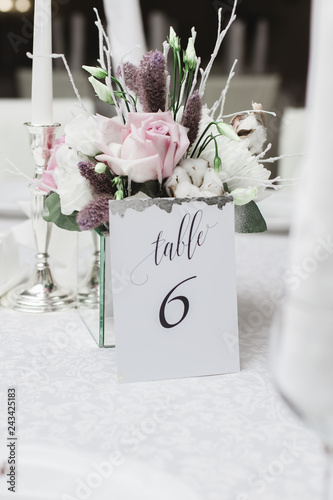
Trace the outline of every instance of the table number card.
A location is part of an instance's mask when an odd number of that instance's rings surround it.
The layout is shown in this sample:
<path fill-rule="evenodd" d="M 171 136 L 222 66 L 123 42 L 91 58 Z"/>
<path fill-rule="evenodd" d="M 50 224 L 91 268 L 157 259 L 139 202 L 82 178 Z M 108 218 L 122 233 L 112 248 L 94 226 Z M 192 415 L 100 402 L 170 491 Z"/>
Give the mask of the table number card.
<path fill-rule="evenodd" d="M 110 230 L 111 274 L 123 277 L 121 288 L 118 280 L 113 292 L 118 378 L 120 382 L 131 382 L 228 373 L 239 371 L 239 356 L 237 322 L 234 236 L 234 208 L 232 198 L 228 197 L 202 199 L 132 199 L 110 202 Z"/>

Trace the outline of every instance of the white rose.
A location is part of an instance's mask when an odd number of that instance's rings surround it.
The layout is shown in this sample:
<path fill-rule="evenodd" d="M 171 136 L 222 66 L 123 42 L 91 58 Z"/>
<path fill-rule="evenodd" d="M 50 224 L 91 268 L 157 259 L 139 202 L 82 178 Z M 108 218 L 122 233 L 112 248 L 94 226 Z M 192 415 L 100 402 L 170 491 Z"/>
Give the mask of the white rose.
<path fill-rule="evenodd" d="M 86 179 L 82 177 L 78 168 L 78 163 L 83 160 L 87 160 L 66 145 L 60 146 L 56 153 L 56 159 L 57 165 L 53 173 L 54 179 L 56 183 L 61 205 L 61 210 L 64 215 L 69 215 L 75 210 L 80 211 L 89 201 L 93 199 L 89 183 Z"/>
<path fill-rule="evenodd" d="M 82 113 L 75 117 L 70 123 L 66 125 L 65 130 L 66 137 L 65 138 L 65 144 L 76 151 L 90 157 L 93 157 L 101 151 L 94 143 L 98 134 L 96 118 L 86 113 Z"/>

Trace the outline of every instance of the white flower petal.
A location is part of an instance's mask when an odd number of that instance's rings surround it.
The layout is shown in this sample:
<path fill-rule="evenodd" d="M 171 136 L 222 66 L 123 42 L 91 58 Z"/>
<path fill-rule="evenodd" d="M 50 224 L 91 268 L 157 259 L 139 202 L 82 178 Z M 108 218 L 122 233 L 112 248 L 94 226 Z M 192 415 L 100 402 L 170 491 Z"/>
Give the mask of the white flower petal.
<path fill-rule="evenodd" d="M 249 139 L 244 139 L 238 142 L 232 140 L 223 135 L 216 138 L 218 146 L 219 153 L 222 163 L 221 170 L 218 174 L 222 182 L 227 182 L 229 190 L 229 192 L 237 188 L 257 188 L 258 192 L 258 200 L 266 187 L 271 184 L 269 180 L 271 172 L 260 164 L 257 157 L 251 154 L 249 150 Z M 214 165 L 215 151 L 215 144 L 212 140 L 201 154 L 201 158 L 206 159 L 210 166 Z M 206 109 L 204 109 L 202 118 L 199 129 L 198 138 L 202 133 L 211 120 Z"/>
<path fill-rule="evenodd" d="M 78 168 L 78 163 L 82 160 L 82 156 L 78 155 L 74 150 L 69 148 L 65 144 L 57 150 L 56 156 L 57 166 L 53 172 L 53 174 L 57 187 L 57 191 L 60 197 L 61 210 L 64 215 L 69 215 L 75 210 L 80 211 L 89 201 L 93 199 L 89 183 L 86 179 L 82 177 Z"/>
<path fill-rule="evenodd" d="M 81 113 L 74 118 L 70 123 L 65 126 L 65 144 L 73 149 L 77 152 L 80 152 L 86 156 L 93 157 L 100 151 L 94 144 L 97 136 L 97 122 L 95 118 L 87 113 Z"/>

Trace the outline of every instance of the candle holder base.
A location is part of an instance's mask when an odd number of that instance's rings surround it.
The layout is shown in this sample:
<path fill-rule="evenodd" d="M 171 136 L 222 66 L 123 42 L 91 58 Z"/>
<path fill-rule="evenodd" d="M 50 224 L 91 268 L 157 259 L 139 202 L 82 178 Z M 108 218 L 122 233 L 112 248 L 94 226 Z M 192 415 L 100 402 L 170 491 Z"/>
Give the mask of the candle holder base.
<path fill-rule="evenodd" d="M 70 290 L 64 289 L 56 284 L 53 280 L 48 266 L 42 270 L 36 269 L 32 277 L 26 282 L 9 291 L 2 299 L 1 303 L 5 306 L 17 311 L 31 313 L 42 313 L 58 311 L 64 311 L 72 308 L 76 306 L 76 294 Z"/>
<path fill-rule="evenodd" d="M 49 159 L 54 142 L 56 128 L 60 126 L 59 124 L 48 125 L 33 125 L 27 122 L 26 125 L 29 135 L 30 146 L 35 163 L 34 181 L 32 185 L 31 210 L 31 219 L 36 248 L 36 260 L 33 274 L 29 280 L 11 290 L 3 297 L 1 304 L 14 310 L 31 313 L 41 313 L 66 310 L 72 308 L 76 305 L 76 294 L 71 290 L 66 290 L 61 287 L 53 280 L 48 260 L 48 249 L 51 233 L 52 225 L 44 220 L 46 193 L 38 187 L 38 182 L 41 180 Z"/>

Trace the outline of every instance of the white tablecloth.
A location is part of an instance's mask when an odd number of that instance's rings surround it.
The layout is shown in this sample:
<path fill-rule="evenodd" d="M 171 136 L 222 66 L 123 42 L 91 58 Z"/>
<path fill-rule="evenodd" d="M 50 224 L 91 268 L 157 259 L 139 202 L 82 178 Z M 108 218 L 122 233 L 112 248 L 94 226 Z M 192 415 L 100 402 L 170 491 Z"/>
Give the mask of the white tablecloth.
<path fill-rule="evenodd" d="M 15 495 L 7 491 L 6 476 L 0 474 L 0 498 L 24 499 L 173 500 L 194 500 L 319 499 L 323 470 L 323 460 L 319 442 L 314 434 L 303 426 L 282 402 L 273 388 L 267 360 L 269 327 L 286 266 L 288 236 L 269 233 L 260 235 L 236 235 L 239 321 L 240 326 L 241 371 L 237 374 L 143 383 L 121 384 L 116 383 L 116 349 L 98 349 L 75 312 L 38 316 L 23 314 L 0 308 L 0 378 L 1 382 L 0 397 L 0 466 L 7 461 L 7 387 L 15 387 L 17 392 L 17 491 Z"/>

